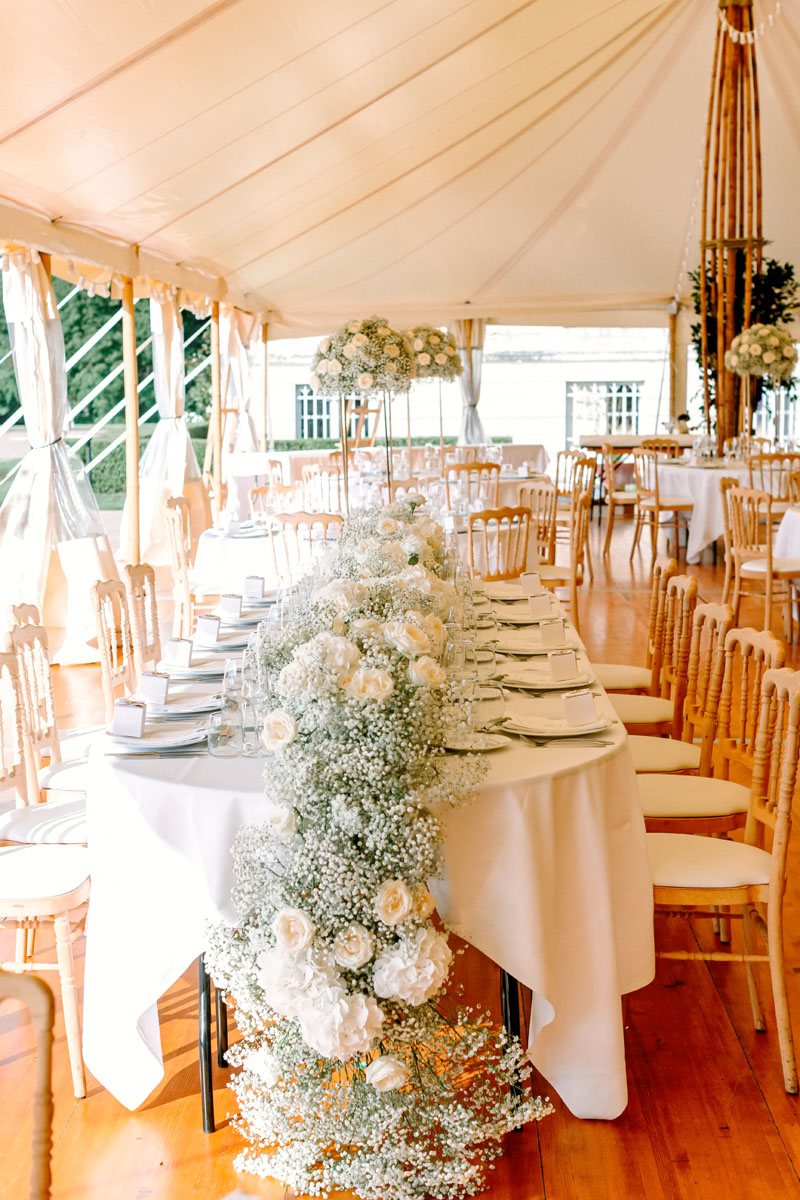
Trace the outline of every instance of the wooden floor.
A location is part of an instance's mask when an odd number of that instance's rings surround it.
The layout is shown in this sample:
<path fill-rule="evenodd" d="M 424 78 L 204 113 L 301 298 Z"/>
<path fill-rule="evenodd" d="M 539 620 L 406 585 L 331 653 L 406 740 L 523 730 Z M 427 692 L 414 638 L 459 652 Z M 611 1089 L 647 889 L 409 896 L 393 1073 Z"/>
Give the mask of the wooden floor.
<path fill-rule="evenodd" d="M 491 1200 L 645 1200 L 747 1200 L 800 1196 L 800 1101 L 784 1093 L 776 1037 L 771 1022 L 765 1034 L 754 1032 L 742 966 L 672 962 L 660 965 L 654 983 L 627 998 L 625 1018 L 629 1096 L 627 1111 L 615 1122 L 577 1121 L 554 1095 L 555 1116 L 506 1140 L 506 1153 L 492 1176 Z M 284 1187 L 236 1174 L 231 1164 L 242 1142 L 226 1120 L 233 1107 L 226 1089 L 226 1072 L 214 1070 L 219 1131 L 210 1137 L 201 1133 L 196 1058 L 196 991 L 193 971 L 188 971 L 161 1000 L 166 1080 L 139 1111 L 130 1114 L 91 1079 L 86 1101 L 72 1099 L 61 1015 L 57 1020 L 54 1072 L 55 1096 L 54 1200 L 219 1200 L 236 1187 L 260 1197 L 284 1197 Z M 640 661 L 646 632 L 649 555 L 629 566 L 630 524 L 619 524 L 610 565 L 602 565 L 598 526 L 592 528 L 596 582 L 581 597 L 582 631 L 592 658 L 608 661 Z M 22 1012 L 7 1003 L 0 1013 L 0 1198 L 22 1200 L 27 1196 L 29 1106 L 34 1070 L 33 1041 Z M 101 705 L 97 675 L 91 667 L 59 671 L 59 705 L 75 724 L 100 721 Z M 796 836 L 791 849 L 787 913 L 787 952 L 790 998 L 800 1041 L 800 853 Z M 470 948 L 459 960 L 459 973 L 469 993 L 499 1016 L 497 968 Z M 674 920 L 658 924 L 658 944 L 676 946 L 710 942 L 708 931 Z M 723 570 L 708 566 L 689 569 L 699 577 L 701 599 L 718 599 Z M 741 621 L 761 624 L 761 609 L 749 600 Z M 769 981 L 764 969 L 762 995 L 769 997 Z M 793 649 L 788 663 L 798 664 L 800 657 Z"/>

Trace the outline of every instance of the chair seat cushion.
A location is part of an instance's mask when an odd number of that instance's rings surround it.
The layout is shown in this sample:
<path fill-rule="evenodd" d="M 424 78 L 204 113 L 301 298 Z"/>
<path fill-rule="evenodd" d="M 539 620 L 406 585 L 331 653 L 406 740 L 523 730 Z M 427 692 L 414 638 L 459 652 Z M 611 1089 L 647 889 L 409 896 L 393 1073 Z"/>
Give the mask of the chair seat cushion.
<path fill-rule="evenodd" d="M 21 845 L 17 846 L 0 847 L 0 912 L 4 902 L 15 900 L 32 900 L 50 896 L 57 897 L 73 891 L 89 878 L 88 850 L 81 846 Z"/>
<path fill-rule="evenodd" d="M 641 688 L 649 688 L 651 681 L 651 673 L 648 668 L 616 663 L 592 663 L 592 669 L 598 681 L 606 691 L 623 691 Z"/>
<path fill-rule="evenodd" d="M 800 577 L 800 558 L 772 557 L 772 573 L 784 574 L 792 577 L 796 576 Z M 767 559 L 763 559 L 753 559 L 742 563 L 741 570 L 742 574 L 765 576 L 767 568 Z"/>
<path fill-rule="evenodd" d="M 701 752 L 700 747 L 689 743 L 670 738 L 660 738 L 652 736 L 630 735 L 628 741 L 636 772 L 645 773 L 696 770 L 700 767 Z"/>
<path fill-rule="evenodd" d="M 622 694 L 609 697 L 611 704 L 620 719 L 626 727 L 638 724 L 652 724 L 660 722 L 671 722 L 674 714 L 674 706 L 671 700 L 658 697 Z"/>
<path fill-rule="evenodd" d="M 635 504 L 638 499 L 636 492 L 625 492 L 613 491 L 610 496 L 611 501 L 615 504 Z"/>
<path fill-rule="evenodd" d="M 647 833 L 646 838 L 651 874 L 654 886 L 684 888 L 703 888 L 716 889 L 768 884 L 770 875 L 771 855 L 757 847 L 726 839 L 675 833 Z"/>
<path fill-rule="evenodd" d="M 85 796 L 76 797 L 65 797 L 42 803 L 13 809 L 0 815 L 0 841 L 36 844 L 85 844 L 87 840 L 86 807 Z"/>
<path fill-rule="evenodd" d="M 40 789 L 56 789 L 60 791 L 85 792 L 89 775 L 87 759 L 81 759 L 68 762 L 57 763 L 41 769 L 38 774 Z"/>
<path fill-rule="evenodd" d="M 666 773 L 639 774 L 637 781 L 642 809 L 645 817 L 687 819 L 697 817 L 722 817 L 748 812 L 749 788 L 729 781 L 695 776 L 678 776 Z"/>
<path fill-rule="evenodd" d="M 66 762 L 88 757 L 93 744 L 105 735 L 105 726 L 97 726 L 68 730 L 63 732 L 59 730 L 59 741 L 62 760 Z"/>
<path fill-rule="evenodd" d="M 676 510 L 680 511 L 693 509 L 694 505 L 694 501 L 686 497 L 668 496 L 663 496 L 659 495 L 658 507 L 662 510 Z M 655 508 L 655 499 L 644 498 L 640 502 L 640 507 L 648 509 Z"/>

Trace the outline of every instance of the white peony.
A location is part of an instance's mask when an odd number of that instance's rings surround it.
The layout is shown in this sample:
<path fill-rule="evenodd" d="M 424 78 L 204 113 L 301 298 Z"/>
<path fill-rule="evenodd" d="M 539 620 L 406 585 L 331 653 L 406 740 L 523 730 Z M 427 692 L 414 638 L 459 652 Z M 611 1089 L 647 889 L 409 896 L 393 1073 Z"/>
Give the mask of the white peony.
<path fill-rule="evenodd" d="M 355 1055 L 367 1052 L 381 1032 L 384 1016 L 374 997 L 361 994 L 350 995 L 340 986 L 332 986 L 307 999 L 300 1007 L 298 1017 L 304 1041 L 324 1058 L 346 1061 Z"/>
<path fill-rule="evenodd" d="M 418 929 L 411 937 L 404 938 L 382 952 L 374 964 L 373 981 L 376 994 L 380 997 L 407 1002 L 416 1006 L 424 1003 L 438 991 L 446 980 L 452 960 L 452 955 L 445 936 L 430 928 Z"/>
<path fill-rule="evenodd" d="M 346 579 L 335 579 L 327 583 L 317 586 L 314 591 L 314 598 L 319 602 L 333 604 L 338 612 L 345 613 L 353 608 L 358 607 L 363 601 L 365 596 L 363 587 L 357 583 Z"/>
<path fill-rule="evenodd" d="M 382 669 L 360 668 L 345 681 L 344 688 L 345 694 L 351 698 L 362 702 L 372 700 L 383 702 L 394 692 L 394 682 L 390 673 Z"/>
<path fill-rule="evenodd" d="M 410 1073 L 409 1068 L 399 1059 L 390 1055 L 382 1055 L 370 1063 L 366 1070 L 366 1081 L 378 1091 L 382 1093 L 400 1088 L 404 1085 Z"/>
<path fill-rule="evenodd" d="M 313 940 L 315 927 L 308 915 L 301 910 L 296 908 L 287 907 L 278 911 L 272 921 L 272 928 L 275 935 L 277 948 L 285 953 L 294 955 L 308 948 Z"/>
<path fill-rule="evenodd" d="M 418 626 L 398 620 L 385 623 L 383 627 L 383 635 L 386 642 L 407 657 L 416 657 L 431 649 L 427 636 Z"/>
<path fill-rule="evenodd" d="M 406 499 L 408 503 L 412 504 L 416 507 L 426 504 L 426 498 L 419 492 L 411 490 L 406 493 Z"/>
<path fill-rule="evenodd" d="M 262 731 L 262 740 L 268 749 L 275 752 L 279 752 L 296 739 L 298 729 L 297 722 L 292 714 L 283 709 L 275 709 L 266 715 Z"/>
<path fill-rule="evenodd" d="M 384 881 L 379 890 L 375 900 L 375 910 L 378 918 L 383 924 L 394 926 L 405 920 L 412 914 L 414 905 L 413 897 L 406 883 L 400 879 Z"/>
<path fill-rule="evenodd" d="M 299 819 L 295 810 L 288 805 L 280 804 L 272 804 L 267 812 L 265 819 L 266 823 L 276 835 L 287 838 L 293 836 L 297 831 Z"/>
<path fill-rule="evenodd" d="M 426 655 L 424 655 L 410 662 L 408 672 L 410 682 L 415 686 L 441 687 L 446 682 L 446 673 L 439 663 L 434 659 Z"/>
<path fill-rule="evenodd" d="M 356 923 L 349 926 L 338 934 L 333 945 L 333 953 L 336 963 L 343 968 L 354 970 L 364 965 L 372 957 L 374 950 L 374 942 L 372 934 L 362 925 Z"/>
<path fill-rule="evenodd" d="M 393 518 L 389 516 L 384 516 L 378 519 L 376 527 L 376 532 L 382 536 L 389 536 L 397 532 L 400 527 L 397 521 Z"/>
<path fill-rule="evenodd" d="M 351 670 L 359 662 L 361 655 L 357 645 L 348 638 L 324 632 L 316 636 L 308 646 L 313 645 L 323 650 L 323 662 L 326 668 L 337 673 L 343 673 Z"/>
<path fill-rule="evenodd" d="M 260 952 L 256 959 L 257 973 L 257 982 L 264 992 L 268 1004 L 275 1012 L 293 1019 L 304 1002 L 319 991 L 337 984 L 340 978 L 332 962 L 313 950 L 306 950 L 296 955 L 288 956 L 275 946 Z"/>
<path fill-rule="evenodd" d="M 280 1079 L 280 1071 L 276 1058 L 267 1050 L 263 1048 L 249 1054 L 245 1060 L 244 1065 L 245 1069 L 255 1074 L 268 1086 L 273 1086 Z"/>

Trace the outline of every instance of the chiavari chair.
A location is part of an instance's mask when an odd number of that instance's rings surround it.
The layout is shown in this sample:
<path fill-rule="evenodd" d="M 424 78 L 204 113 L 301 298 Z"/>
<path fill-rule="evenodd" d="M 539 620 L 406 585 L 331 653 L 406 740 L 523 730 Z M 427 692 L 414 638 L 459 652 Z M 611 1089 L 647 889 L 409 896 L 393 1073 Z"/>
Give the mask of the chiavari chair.
<path fill-rule="evenodd" d="M 155 572 L 149 564 L 127 565 L 123 574 L 130 618 L 133 652 L 133 662 L 137 680 L 147 668 L 154 669 L 161 658 L 161 651 L 156 592 Z"/>
<path fill-rule="evenodd" d="M 175 497 L 166 501 L 165 514 L 172 571 L 174 607 L 173 636 L 180 638 L 191 638 L 194 627 L 195 596 L 190 582 L 191 536 L 189 502 L 183 497 Z"/>
<path fill-rule="evenodd" d="M 637 496 L 635 491 L 631 492 L 618 490 L 616 486 L 616 465 L 614 461 L 614 450 L 610 444 L 604 443 L 602 448 L 606 502 L 608 511 L 606 532 L 603 549 L 603 558 L 607 557 L 610 551 L 611 541 L 617 508 L 627 509 L 636 506 Z"/>
<path fill-rule="evenodd" d="M 536 545 L 539 563 L 552 565 L 555 561 L 556 527 L 557 495 L 555 486 L 551 481 L 544 479 L 520 487 L 519 500 L 521 506 L 529 508 L 531 513 L 531 535 Z"/>
<path fill-rule="evenodd" d="M 390 482 L 383 485 L 383 490 L 384 498 L 390 503 L 402 499 L 410 492 L 414 492 L 421 493 L 422 487 L 419 478 L 415 477 L 404 478 L 393 478 Z"/>
<path fill-rule="evenodd" d="M 667 560 L 658 560 L 653 566 L 651 574 L 651 590 L 648 615 L 648 630 L 644 666 L 615 663 L 593 663 L 593 671 L 606 692 L 647 693 L 657 697 L 661 692 L 661 670 L 663 662 L 664 623 L 666 612 L 666 592 L 669 581 L 677 572 L 677 561 L 672 558 Z"/>
<path fill-rule="evenodd" d="M 136 674 L 134 666 L 132 629 L 125 586 L 118 580 L 97 580 L 90 590 L 95 617 L 100 655 L 101 676 L 106 709 L 106 719 L 109 723 L 113 719 L 116 690 L 121 688 L 124 694 L 134 692 L 136 684 Z"/>
<path fill-rule="evenodd" d="M 580 632 L 580 617 L 578 603 L 578 589 L 584 582 L 586 571 L 586 557 L 591 506 L 591 496 L 589 492 L 575 492 L 571 506 L 569 554 L 569 560 L 567 564 L 540 565 L 539 572 L 542 584 L 551 591 L 560 588 L 568 588 L 570 593 L 571 610 L 570 615 L 575 628 Z"/>
<path fill-rule="evenodd" d="M 722 476 L 719 481 L 723 519 L 723 542 L 725 562 L 725 572 L 721 599 L 723 603 L 729 603 L 733 569 L 730 512 L 728 493 L 732 487 L 740 486 L 736 477 Z"/>
<path fill-rule="evenodd" d="M 273 517 L 270 528 L 274 566 L 276 576 L 287 581 L 301 570 L 308 569 L 313 562 L 315 556 L 327 549 L 330 542 L 339 540 L 344 521 L 342 514 L 330 512 L 321 513 L 294 512 L 278 514 Z"/>
<path fill-rule="evenodd" d="M 772 520 L 778 522 L 792 502 L 791 495 L 791 475 L 800 469 L 800 453 L 785 451 L 752 453 L 748 459 L 748 467 L 750 488 L 769 493 L 772 498 Z"/>
<path fill-rule="evenodd" d="M 470 570 L 473 576 L 480 575 L 487 581 L 494 581 L 518 579 L 526 568 L 531 519 L 530 509 L 522 506 L 507 506 L 500 508 L 483 510 L 470 514 L 468 525 L 468 549 Z"/>
<path fill-rule="evenodd" d="M 688 529 L 688 520 L 694 506 L 693 501 L 685 497 L 662 495 L 659 486 L 657 452 L 644 448 L 637 448 L 633 452 L 637 494 L 636 523 L 630 557 L 632 561 L 641 536 L 642 528 L 647 524 L 650 529 L 652 556 L 654 561 L 657 553 L 657 539 L 662 513 L 671 513 L 675 542 L 675 554 L 679 552 L 679 531 L 682 526 Z"/>
<path fill-rule="evenodd" d="M 773 555 L 772 536 L 772 498 L 769 493 L 750 488 L 732 487 L 727 492 L 730 519 L 731 553 L 733 561 L 734 583 L 732 603 L 737 622 L 742 595 L 764 595 L 764 628 L 769 630 L 773 603 L 776 599 L 782 602 L 784 611 L 785 637 L 788 642 L 792 637 L 792 604 L 797 592 L 797 581 L 800 576 L 800 558 L 784 558 Z"/>
<path fill-rule="evenodd" d="M 445 473 L 446 496 L 448 509 L 453 509 L 456 505 L 456 496 L 460 493 L 469 505 L 480 502 L 495 510 L 498 506 L 498 496 L 500 473 L 500 465 L 493 462 L 472 461 L 456 463 L 447 465 Z"/>
<path fill-rule="evenodd" d="M 9 611 L 9 626 L 32 624 L 38 626 L 41 624 L 39 609 L 36 605 L 25 603 L 18 603 L 20 604 L 11 605 Z"/>
<path fill-rule="evenodd" d="M 676 459 L 680 457 L 681 451 L 680 443 L 677 439 L 669 437 L 657 437 L 649 437 L 641 439 L 640 448 L 662 455 L 670 459 Z"/>

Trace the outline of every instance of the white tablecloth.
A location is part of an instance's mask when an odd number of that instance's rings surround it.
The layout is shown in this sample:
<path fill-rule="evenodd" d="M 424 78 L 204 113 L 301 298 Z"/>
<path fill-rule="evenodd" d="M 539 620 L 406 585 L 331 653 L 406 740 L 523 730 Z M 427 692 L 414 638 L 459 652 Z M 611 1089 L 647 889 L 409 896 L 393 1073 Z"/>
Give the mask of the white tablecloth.
<path fill-rule="evenodd" d="M 800 558 L 800 507 L 789 507 L 783 516 L 774 540 L 774 553 L 776 557 L 783 557 Z"/>
<path fill-rule="evenodd" d="M 278 587 L 279 582 L 275 574 L 274 559 L 269 537 L 266 533 L 246 536 L 225 534 L 215 528 L 204 531 L 199 537 L 194 567 L 191 572 L 192 585 L 197 597 L 231 592 L 243 594 L 245 578 L 249 575 L 264 576 L 266 589 Z"/>
<path fill-rule="evenodd" d="M 660 462 L 658 466 L 659 492 L 665 498 L 670 496 L 692 498 L 694 505 L 690 521 L 687 554 L 687 559 L 696 559 L 706 547 L 711 545 L 724 534 L 724 522 L 719 480 L 725 476 L 736 478 L 741 486 L 749 486 L 749 472 L 746 464 L 736 463 L 705 467 L 683 463 Z"/>

